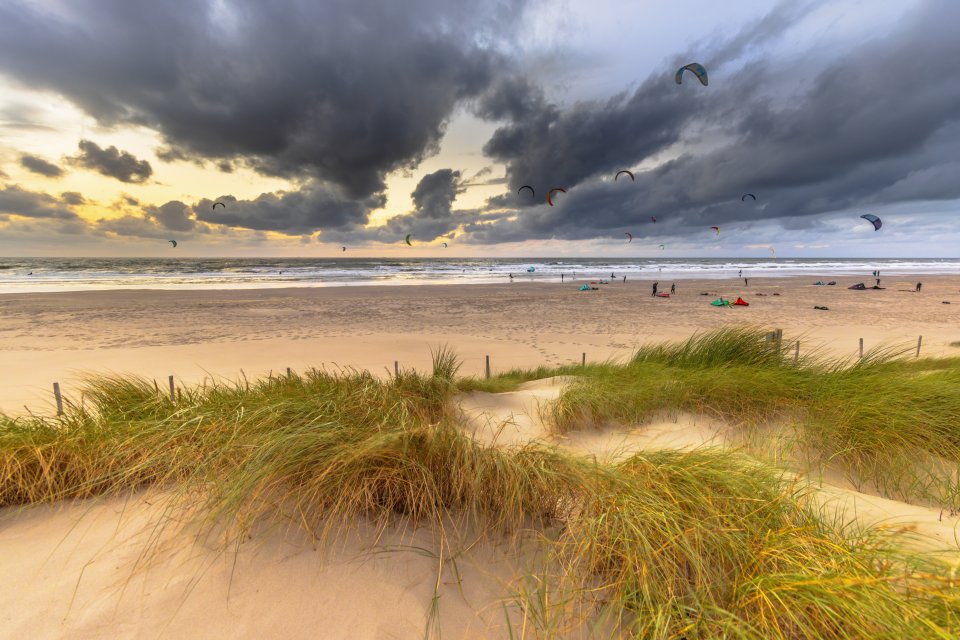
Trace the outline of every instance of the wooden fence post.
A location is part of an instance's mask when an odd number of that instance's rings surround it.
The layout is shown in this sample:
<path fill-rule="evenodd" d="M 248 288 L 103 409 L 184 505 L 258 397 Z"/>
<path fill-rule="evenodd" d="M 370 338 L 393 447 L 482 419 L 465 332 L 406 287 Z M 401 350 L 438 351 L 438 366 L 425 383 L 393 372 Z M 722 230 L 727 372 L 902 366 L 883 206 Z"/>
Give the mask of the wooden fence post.
<path fill-rule="evenodd" d="M 917 349 L 916 352 L 916 357 L 919 358 L 921 349 L 922 341 L 922 335 L 918 337 Z"/>
<path fill-rule="evenodd" d="M 399 363 L 395 359 L 394 366 L 395 377 L 398 377 L 399 375 Z"/>
<path fill-rule="evenodd" d="M 863 337 L 859 338 L 859 356 L 861 360 L 863 357 L 863 347 L 864 349 Z"/>
<path fill-rule="evenodd" d="M 801 341 L 797 340 L 795 348 L 795 357 L 794 359 L 796 364 L 798 362 L 800 346 L 800 342 Z"/>
<path fill-rule="evenodd" d="M 585 368 L 586 354 L 584 351 L 582 354 L 581 366 Z"/>
<path fill-rule="evenodd" d="M 288 367 L 286 368 L 287 374 L 287 379 L 292 378 L 292 372 L 290 367 Z"/>
<path fill-rule="evenodd" d="M 63 404 L 60 386 L 58 382 L 53 382 L 53 389 L 55 396 L 57 407 L 57 416 L 63 415 Z"/>
<path fill-rule="evenodd" d="M 170 398 L 173 403 L 176 399 L 175 390 L 174 376 L 170 375 L 168 378 L 170 394 Z"/>
<path fill-rule="evenodd" d="M 486 354 L 485 359 L 485 375 L 488 380 L 491 376 L 490 357 L 491 356 L 487 355 Z"/>

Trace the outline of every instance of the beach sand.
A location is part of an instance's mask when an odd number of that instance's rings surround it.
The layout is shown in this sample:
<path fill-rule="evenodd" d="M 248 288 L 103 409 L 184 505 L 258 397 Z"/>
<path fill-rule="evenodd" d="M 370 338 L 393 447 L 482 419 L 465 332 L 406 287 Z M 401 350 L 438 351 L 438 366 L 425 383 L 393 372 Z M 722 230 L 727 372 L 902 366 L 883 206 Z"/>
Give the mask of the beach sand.
<path fill-rule="evenodd" d="M 463 375 L 481 375 L 488 354 L 493 370 L 579 362 L 585 352 L 589 361 L 626 357 L 640 344 L 679 339 L 726 324 L 750 324 L 783 329 L 788 338 L 800 336 L 803 345 L 821 344 L 834 355 L 854 356 L 862 336 L 867 350 L 883 344 L 914 345 L 922 334 L 924 355 L 960 354 L 950 343 L 960 339 L 960 276 L 884 277 L 885 290 L 851 291 L 845 287 L 860 279 L 822 277 L 839 281 L 836 287 L 812 287 L 813 278 L 755 279 L 746 287 L 741 280 L 678 280 L 678 294 L 668 299 L 650 296 L 651 281 L 618 281 L 589 292 L 577 291 L 579 284 L 531 282 L 491 285 L 372 286 L 225 291 L 118 291 L 0 295 L 0 411 L 50 410 L 52 382 L 59 381 L 66 396 L 76 401 L 80 378 L 86 372 L 130 372 L 156 379 L 164 386 L 170 374 L 180 383 L 198 383 L 210 375 L 237 379 L 242 372 L 251 377 L 315 367 L 349 366 L 386 374 L 397 360 L 402 367 L 428 368 L 431 347 L 449 343 L 464 361 Z M 750 307 L 716 308 L 708 303 L 719 295 L 733 299 L 743 295 Z M 923 293 L 911 292 L 918 278 L 924 281 Z"/>
<path fill-rule="evenodd" d="M 50 409 L 50 384 L 57 379 L 73 400 L 82 372 L 132 372 L 164 381 L 170 373 L 186 384 L 214 375 L 235 378 L 242 368 L 248 376 L 310 367 L 352 366 L 386 373 L 397 359 L 405 367 L 429 368 L 430 348 L 446 342 L 463 357 L 465 374 L 482 374 L 485 354 L 491 356 L 493 370 L 577 362 L 584 351 L 591 360 L 628 356 L 638 344 L 675 339 L 734 322 L 784 328 L 788 337 L 803 335 L 801 347 L 821 342 L 831 354 L 853 357 L 863 336 L 868 349 L 881 344 L 915 343 L 922 333 L 924 355 L 960 354 L 950 343 L 960 339 L 960 277 L 925 277 L 923 294 L 907 292 L 915 278 L 884 279 L 885 291 L 848 291 L 849 278 L 836 287 L 813 287 L 808 279 L 757 279 L 747 288 L 739 281 L 679 281 L 679 295 L 668 299 L 651 298 L 649 280 L 605 285 L 599 291 L 579 292 L 576 285 L 518 282 L 512 285 L 385 287 L 188 292 L 148 291 L 0 295 L 0 409 Z M 518 580 L 538 557 L 536 541 L 494 540 L 471 546 L 468 530 L 455 564 L 441 564 L 432 532 L 391 527 L 379 539 L 361 523 L 327 550 L 293 530 L 260 531 L 238 551 L 224 553 L 214 541 L 200 542 L 175 526 L 159 532 L 153 527 L 163 513 L 163 495 L 150 493 L 0 511 L 0 574 L 9 577 L 0 593 L 0 637 L 69 638 L 332 638 L 507 637 L 506 619 L 516 622 Z M 727 446 L 721 422 L 684 414 L 637 427 L 553 435 L 544 427 L 540 409 L 558 396 L 565 379 L 533 381 L 508 394 L 470 393 L 459 399 L 467 427 L 477 440 L 504 446 L 540 440 L 602 459 L 614 459 L 640 449 Z M 839 481 L 823 481 L 822 503 L 845 519 L 915 531 L 941 552 L 956 547 L 956 516 L 859 492 Z M 708 303 L 718 295 L 749 300 L 748 308 L 714 308 Z"/>

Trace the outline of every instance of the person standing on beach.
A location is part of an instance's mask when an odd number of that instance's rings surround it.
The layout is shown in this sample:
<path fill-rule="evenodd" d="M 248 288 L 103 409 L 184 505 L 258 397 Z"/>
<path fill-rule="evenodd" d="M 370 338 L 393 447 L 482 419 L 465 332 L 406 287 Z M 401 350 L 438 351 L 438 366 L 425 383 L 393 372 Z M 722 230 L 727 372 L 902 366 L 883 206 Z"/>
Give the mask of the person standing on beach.
<path fill-rule="evenodd" d="M 748 286 L 748 278 L 744 278 L 745 286 Z"/>
<path fill-rule="evenodd" d="M 658 284 L 660 284 L 656 281 L 655 281 L 652 286 L 652 296 L 656 296 L 657 294 Z"/>
<path fill-rule="evenodd" d="M 922 282 L 918 282 L 916 285 L 916 289 L 915 290 L 916 292 L 920 292 L 922 287 Z"/>
<path fill-rule="evenodd" d="M 671 284 L 670 292 L 671 294 L 675 294 L 676 290 L 676 284 L 674 283 Z"/>
<path fill-rule="evenodd" d="M 561 281 L 563 284 L 564 280 L 564 275 L 565 274 L 561 273 Z"/>
<path fill-rule="evenodd" d="M 876 286 L 880 286 L 880 277 L 876 278 Z"/>
<path fill-rule="evenodd" d="M 738 272 L 738 277 L 742 277 L 742 270 L 741 268 Z"/>
<path fill-rule="evenodd" d="M 627 282 L 626 281 L 627 276 L 625 274 L 623 277 L 623 283 Z"/>
<path fill-rule="evenodd" d="M 513 277 L 512 273 L 507 274 L 509 275 L 510 282 L 514 281 L 513 280 Z"/>

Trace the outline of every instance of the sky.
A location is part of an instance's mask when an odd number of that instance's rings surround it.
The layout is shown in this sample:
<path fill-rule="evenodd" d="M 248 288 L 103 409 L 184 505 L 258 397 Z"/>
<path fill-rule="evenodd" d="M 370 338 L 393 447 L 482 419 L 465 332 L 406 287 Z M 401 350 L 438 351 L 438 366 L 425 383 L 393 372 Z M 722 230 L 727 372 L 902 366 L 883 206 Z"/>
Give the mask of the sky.
<path fill-rule="evenodd" d="M 779 257 L 960 257 L 960 82 L 950 70 L 960 55 L 960 3 L 955 0 L 727 0 L 722 3 L 688 0 L 469 0 L 182 0 L 171 4 L 144 0 L 0 1 L 0 256 L 343 256 L 455 256 L 766 257 L 773 247 Z M 674 72 L 691 61 L 705 65 L 710 83 L 704 87 L 688 72 L 678 86 Z M 881 231 L 858 217 L 865 213 L 882 217 Z M 564 187 L 550 206 L 545 196 L 553 187 Z"/>

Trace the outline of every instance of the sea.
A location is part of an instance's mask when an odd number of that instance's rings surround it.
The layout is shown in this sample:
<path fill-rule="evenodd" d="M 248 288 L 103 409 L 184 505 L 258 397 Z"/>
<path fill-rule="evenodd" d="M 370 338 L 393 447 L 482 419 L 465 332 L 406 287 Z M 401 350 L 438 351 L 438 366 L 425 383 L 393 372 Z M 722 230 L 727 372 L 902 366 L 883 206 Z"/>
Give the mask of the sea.
<path fill-rule="evenodd" d="M 232 289 L 388 285 L 453 284 L 479 284 L 509 281 L 511 273 L 516 281 L 549 281 L 593 279 L 609 277 L 650 280 L 716 279 L 736 277 L 741 270 L 744 277 L 759 278 L 806 275 L 814 279 L 831 276 L 852 276 L 868 280 L 877 269 L 882 277 L 912 274 L 960 274 L 960 259 L 776 259 L 703 258 L 635 259 L 580 258 L 406 258 L 207 258 L 167 259 L 143 258 L 0 258 L 0 293 L 15 293 L 130 289 Z"/>

